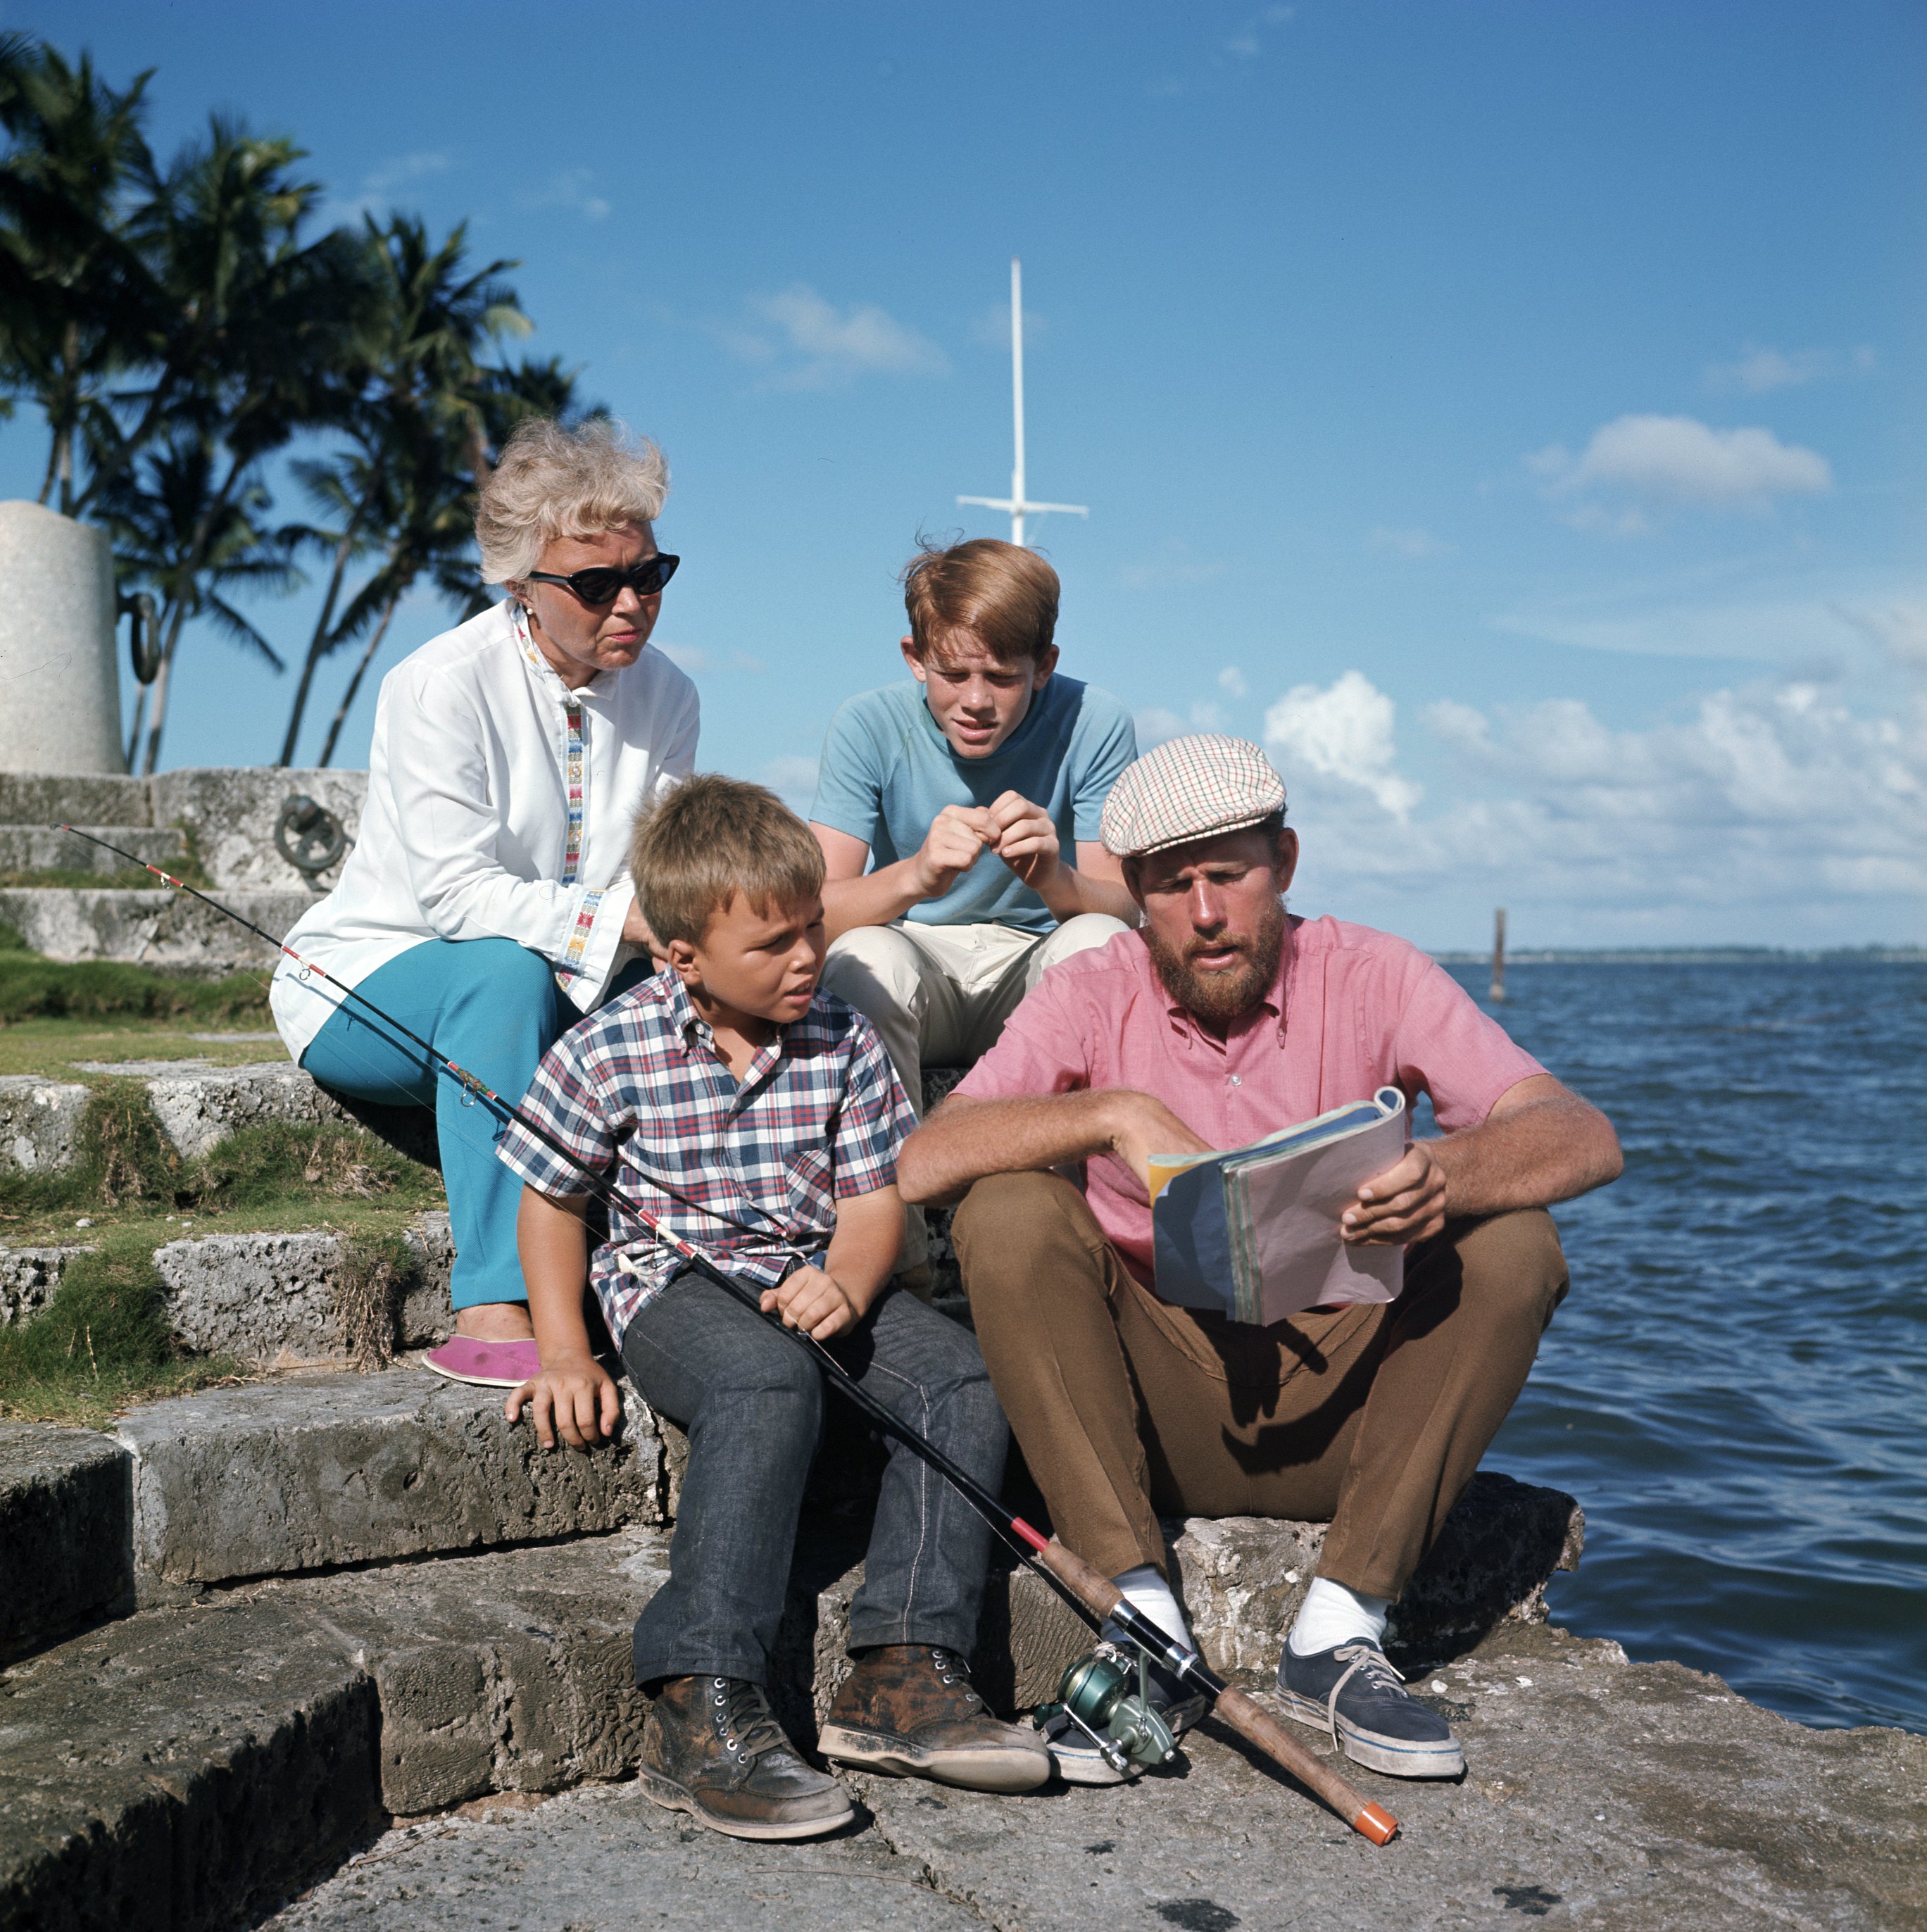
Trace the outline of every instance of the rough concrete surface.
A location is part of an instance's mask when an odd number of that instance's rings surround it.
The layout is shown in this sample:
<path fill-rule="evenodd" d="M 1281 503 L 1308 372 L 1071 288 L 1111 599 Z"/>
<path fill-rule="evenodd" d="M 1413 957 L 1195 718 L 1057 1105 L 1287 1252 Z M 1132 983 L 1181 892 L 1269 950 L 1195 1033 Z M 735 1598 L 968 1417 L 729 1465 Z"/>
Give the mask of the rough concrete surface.
<path fill-rule="evenodd" d="M 275 948 L 256 938 L 213 908 L 189 896 L 157 886 L 152 890 L 27 888 L 0 889 L 0 919 L 17 928 L 30 949 L 57 962 L 110 958 L 190 972 L 224 972 L 244 967 L 272 967 L 279 956 Z M 309 893 L 293 891 L 221 892 L 222 903 L 280 938 L 314 901 Z"/>
<path fill-rule="evenodd" d="M 450 1383 L 405 1366 L 383 1374 L 294 1376 L 270 1383 L 209 1390 L 133 1410 L 117 1425 L 116 1436 L 134 1456 L 134 1566 L 144 1598 L 158 1600 L 173 1588 L 599 1532 L 659 1519 L 659 1447 L 653 1432 L 635 1428 L 608 1454 L 590 1456 L 543 1452 L 530 1428 L 505 1421 L 500 1391 Z"/>
<path fill-rule="evenodd" d="M 513 1925 L 597 1932 L 699 1923 L 732 1927 L 999 1928 L 999 1932 L 1280 1931 L 1286 1928 L 1588 1926 L 1714 1931 L 1775 1925 L 1898 1928 L 1927 1924 L 1927 1741 L 1892 1731 L 1810 1732 L 1735 1698 L 1720 1682 L 1672 1664 L 1626 1665 L 1617 1648 L 1541 1628 L 1517 1630 L 1445 1673 L 1438 1699 L 1465 1741 L 1472 1768 L 1463 1784 L 1407 1785 L 1350 1767 L 1354 1780 L 1400 1819 L 1401 1836 L 1376 1850 L 1282 1780 L 1213 1722 L 1188 1741 L 1182 1768 L 1128 1786 L 995 1798 L 911 1782 L 851 1777 L 868 1814 L 838 1839 L 782 1846 L 730 1841 L 654 1808 L 633 1785 L 584 1790 L 533 1810 L 423 1821 L 391 1832 L 269 1923 L 278 1932 Z"/>
<path fill-rule="evenodd" d="M 299 892 L 317 897 L 339 880 L 340 861 L 313 880 L 289 863 L 276 848 L 275 831 L 284 806 L 290 796 L 303 795 L 321 804 L 338 819 L 351 842 L 357 833 L 368 781 L 365 771 L 222 767 L 182 769 L 161 774 L 152 780 L 153 823 L 185 827 L 194 835 L 198 856 L 209 875 L 224 890 Z"/>
<path fill-rule="evenodd" d="M 56 1293 L 70 1261 L 76 1256 L 95 1251 L 84 1245 L 12 1248 L 0 1247 L 0 1328 L 27 1320 L 41 1311 Z"/>
<path fill-rule="evenodd" d="M 200 1158 L 240 1128 L 272 1123 L 309 1124 L 346 1117 L 302 1070 L 285 1059 L 228 1067 L 193 1059 L 74 1062 L 79 1071 L 142 1080 L 157 1119 L 176 1148 L 186 1158 Z"/>
<path fill-rule="evenodd" d="M 99 846 L 61 830 L 56 824 L 17 824 L 0 823 L 0 872 L 83 871 L 111 874 L 125 867 L 128 862 Z M 186 854 L 185 839 L 179 829 L 131 825 L 83 824 L 78 829 L 105 839 L 142 861 L 164 867 L 175 867 Z"/>
<path fill-rule="evenodd" d="M 154 1253 L 169 1326 L 188 1346 L 200 1352 L 230 1354 L 245 1362 L 267 1364 L 345 1360 L 347 1351 L 338 1297 L 344 1239 L 326 1230 L 209 1235 L 168 1243 Z M 448 1287 L 454 1252 L 446 1214 L 425 1216 L 403 1237 L 415 1261 L 397 1310 L 395 1345 L 404 1350 L 428 1346 L 447 1333 L 454 1319 Z"/>
<path fill-rule="evenodd" d="M 0 770 L 0 825 L 41 826 L 66 823 L 91 828 L 154 826 L 150 781 L 133 776 L 90 772 L 58 773 Z"/>
<path fill-rule="evenodd" d="M 0 1663 L 101 1616 L 124 1613 L 133 1606 L 131 1465 L 124 1449 L 93 1432 L 0 1422 Z"/>
<path fill-rule="evenodd" d="M 28 1172 L 43 1172 L 67 1166 L 77 1157 L 78 1130 L 89 1090 L 80 1083 L 52 1080 L 34 1075 L 0 1075 L 0 1169 Z"/>

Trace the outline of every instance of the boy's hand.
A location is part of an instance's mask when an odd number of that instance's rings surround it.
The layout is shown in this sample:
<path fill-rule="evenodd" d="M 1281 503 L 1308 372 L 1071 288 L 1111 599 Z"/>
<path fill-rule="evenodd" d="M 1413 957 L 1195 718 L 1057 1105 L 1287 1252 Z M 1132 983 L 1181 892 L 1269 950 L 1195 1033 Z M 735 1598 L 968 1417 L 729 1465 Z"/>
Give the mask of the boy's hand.
<path fill-rule="evenodd" d="M 947 805 L 938 813 L 915 858 L 915 881 L 924 899 L 941 897 L 951 889 L 956 878 L 974 864 L 985 844 L 992 838 L 988 810 Z"/>
<path fill-rule="evenodd" d="M 612 1435 L 620 1416 L 620 1396 L 614 1381 L 591 1355 L 563 1357 L 509 1394 L 503 1413 L 512 1424 L 518 1421 L 526 1404 L 542 1448 L 554 1448 L 558 1435 L 569 1447 L 587 1450 Z"/>
<path fill-rule="evenodd" d="M 986 842 L 1025 884 L 1039 892 L 1050 884 L 1061 863 L 1061 844 L 1056 829 L 1047 812 L 1014 790 L 1007 790 L 987 809 L 991 831 Z"/>
<path fill-rule="evenodd" d="M 805 1267 L 790 1274 L 777 1288 L 764 1290 L 760 1303 L 764 1312 L 779 1311 L 785 1327 L 800 1329 L 817 1340 L 826 1340 L 854 1327 L 867 1309 L 867 1298 L 861 1302 L 833 1276 L 818 1268 Z"/>

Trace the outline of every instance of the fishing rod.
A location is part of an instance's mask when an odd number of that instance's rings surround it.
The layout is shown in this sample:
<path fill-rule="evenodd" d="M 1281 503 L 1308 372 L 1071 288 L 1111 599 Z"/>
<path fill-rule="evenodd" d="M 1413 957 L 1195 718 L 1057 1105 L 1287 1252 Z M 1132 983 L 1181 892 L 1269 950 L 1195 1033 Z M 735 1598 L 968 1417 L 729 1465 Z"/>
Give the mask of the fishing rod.
<path fill-rule="evenodd" d="M 1061 1542 L 1044 1537 L 920 1433 L 869 1395 L 821 1341 L 762 1309 L 759 1293 L 739 1282 L 637 1204 L 527 1114 L 360 993 L 261 927 L 198 889 L 96 835 L 64 824 L 58 828 L 110 852 L 205 904 L 293 960 L 303 976 L 321 978 L 416 1047 L 473 1097 L 518 1125 L 582 1176 L 598 1196 L 638 1221 L 649 1236 L 670 1250 L 690 1269 L 812 1354 L 827 1380 L 880 1432 L 899 1442 L 947 1480 L 995 1532 L 1061 1597 L 1098 1628 L 1112 1622 L 1143 1653 L 1209 1702 L 1212 1711 L 1373 1844 L 1386 1844 L 1398 1830 L 1396 1820 L 1304 1746 L 1247 1694 L 1225 1682 L 1199 1654 L 1134 1606 L 1113 1582 Z M 1094 1684 L 1091 1659 L 1066 1673 L 1064 1700 L 1075 1723 L 1093 1736 L 1091 1720 L 1121 1702 L 1116 1684 Z M 1126 1726 L 1145 1714 L 1140 1709 L 1121 1714 Z M 1106 1752 L 1115 1766 L 1123 1753 Z"/>

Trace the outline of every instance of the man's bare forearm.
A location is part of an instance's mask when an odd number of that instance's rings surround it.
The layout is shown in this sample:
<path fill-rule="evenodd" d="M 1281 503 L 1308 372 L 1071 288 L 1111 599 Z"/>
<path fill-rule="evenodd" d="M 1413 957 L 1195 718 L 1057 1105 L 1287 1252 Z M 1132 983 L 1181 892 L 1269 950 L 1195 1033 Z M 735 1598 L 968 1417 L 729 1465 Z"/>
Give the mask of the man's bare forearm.
<path fill-rule="evenodd" d="M 1100 914 L 1115 917 L 1133 928 L 1139 924 L 1139 910 L 1127 889 L 1121 884 L 1100 878 L 1064 862 L 1060 864 L 1049 888 L 1039 892 L 1049 911 L 1060 924 L 1082 914 Z"/>
<path fill-rule="evenodd" d="M 1454 1218 L 1549 1205 L 1580 1195 L 1616 1179 L 1624 1164 L 1616 1136 L 1605 1114 L 1577 1095 L 1549 1081 L 1550 1090 L 1493 1113 L 1482 1124 L 1426 1144 L 1446 1172 L 1446 1214 Z"/>
<path fill-rule="evenodd" d="M 976 1180 L 990 1173 L 1049 1169 L 1111 1150 L 1115 1136 L 1116 1092 L 1079 1091 L 1065 1094 L 980 1100 L 954 1096 L 944 1102 L 906 1142 L 899 1160 L 898 1186 L 904 1199 L 918 1204 L 942 1204 L 956 1200 Z"/>
<path fill-rule="evenodd" d="M 853 878 L 827 881 L 823 889 L 826 932 L 831 940 L 859 926 L 890 925 L 928 896 L 920 887 L 914 855 Z"/>

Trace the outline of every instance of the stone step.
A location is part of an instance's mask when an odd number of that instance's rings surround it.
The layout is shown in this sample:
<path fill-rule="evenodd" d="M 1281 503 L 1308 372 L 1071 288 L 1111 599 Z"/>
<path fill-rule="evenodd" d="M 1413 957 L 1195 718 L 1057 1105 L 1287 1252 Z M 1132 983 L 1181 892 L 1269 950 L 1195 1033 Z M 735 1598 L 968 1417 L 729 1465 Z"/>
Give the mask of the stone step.
<path fill-rule="evenodd" d="M 89 1623 L 126 1613 L 134 1607 L 131 1460 L 124 1447 L 93 1432 L 20 1424 L 0 1424 L 0 1663 L 5 1663 Z"/>
<path fill-rule="evenodd" d="M 42 827 L 66 824 L 89 827 L 167 828 L 170 834 L 191 835 L 199 860 L 219 887 L 251 891 L 310 891 L 311 881 L 277 847 L 275 830 L 289 797 L 299 795 L 317 801 L 335 816 L 351 841 L 357 832 L 368 778 L 366 772 L 254 768 L 185 768 L 146 778 L 100 776 L 0 772 L 0 826 Z M 319 890 L 329 889 L 339 877 L 339 862 L 318 875 Z"/>
<path fill-rule="evenodd" d="M 110 874 L 127 867 L 128 861 L 51 825 L 0 824 L 0 872 L 45 871 L 91 872 Z M 186 837 L 178 828 L 141 826 L 86 825 L 80 828 L 107 840 L 145 862 L 173 868 L 187 855 Z"/>
<path fill-rule="evenodd" d="M 50 1928 L 190 1926 L 257 1912 L 327 1870 L 392 1816 L 436 1812 L 492 1792 L 545 1792 L 635 1769 L 647 1708 L 630 1671 L 629 1624 L 667 1574 L 668 1534 L 648 1526 L 558 1545 L 257 1583 L 208 1594 L 185 1609 L 151 1610 L 45 1652 L 0 1676 L 0 1920 Z M 1240 1520 L 1166 1526 L 1202 1648 L 1226 1674 L 1256 1682 L 1270 1671 L 1291 1600 L 1283 1578 L 1316 1557 L 1316 1527 Z M 851 1557 L 862 1525 L 849 1519 L 805 1519 L 775 1664 L 774 1702 L 791 1732 L 806 1744 L 845 1670 L 848 1608 L 862 1576 Z M 975 1675 L 995 1708 L 1009 1713 L 1050 1696 L 1065 1665 L 1089 1646 L 1090 1634 L 1031 1570 L 993 1572 L 980 1628 Z M 1501 1524 L 1533 1520 L 1542 1551 L 1577 1518 L 1571 1498 L 1484 1478 L 1460 1508 L 1474 1519 L 1463 1546 L 1489 1550 Z M 1452 1637 L 1412 1626 L 1433 1656 L 1456 1654 L 1470 1627 Z M 1532 1610 L 1543 1576 L 1521 1595 L 1522 1615 Z"/>
<path fill-rule="evenodd" d="M 73 888 L 0 888 L 0 920 L 17 931 L 29 949 L 58 963 L 110 959 L 181 972 L 212 974 L 249 968 L 272 968 L 278 951 L 191 896 L 156 885 L 153 890 Z M 221 891 L 220 902 L 280 938 L 315 901 L 315 892 L 284 890 L 270 891 Z"/>
<path fill-rule="evenodd" d="M 179 1397 L 130 1411 L 113 1434 L 133 1458 L 133 1552 L 136 1586 L 143 1601 L 165 1601 L 233 1581 L 596 1534 L 663 1518 L 662 1444 L 647 1407 L 632 1398 L 624 1435 L 605 1455 L 542 1451 L 529 1426 L 510 1426 L 503 1415 L 503 1391 L 455 1384 L 406 1364 L 383 1373 L 300 1375 Z"/>
<path fill-rule="evenodd" d="M 357 1354 L 355 1314 L 345 1306 L 343 1274 L 350 1240 L 325 1230 L 183 1237 L 155 1251 L 169 1326 L 183 1343 L 200 1354 L 226 1354 L 251 1365 L 279 1367 L 351 1360 Z M 446 1214 L 422 1216 L 402 1237 L 414 1266 L 393 1290 L 389 1348 L 404 1352 L 428 1347 L 450 1332 L 454 1318 L 449 1287 L 454 1252 Z"/>

